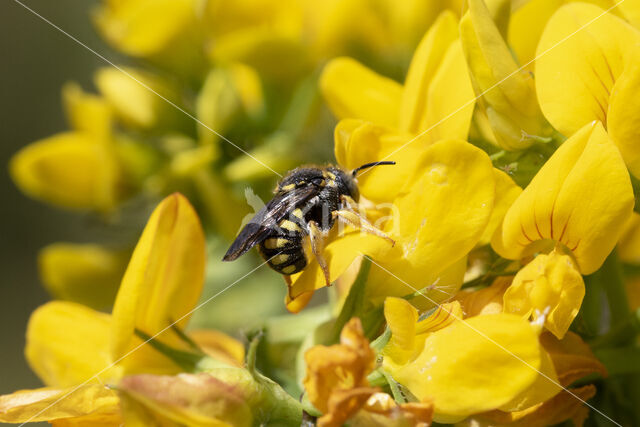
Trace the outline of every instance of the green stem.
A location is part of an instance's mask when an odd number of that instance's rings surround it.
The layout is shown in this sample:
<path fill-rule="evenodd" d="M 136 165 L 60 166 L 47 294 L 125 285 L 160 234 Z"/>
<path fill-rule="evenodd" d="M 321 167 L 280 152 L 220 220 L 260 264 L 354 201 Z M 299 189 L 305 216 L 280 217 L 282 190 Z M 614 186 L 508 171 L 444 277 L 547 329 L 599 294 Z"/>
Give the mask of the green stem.
<path fill-rule="evenodd" d="M 384 332 L 383 334 L 382 334 L 372 342 L 371 342 L 370 346 L 374 351 L 379 352 L 384 348 L 390 339 L 392 334 L 390 329 L 387 327 Z"/>
<path fill-rule="evenodd" d="M 390 387 L 394 400 L 398 403 L 406 403 L 407 400 L 402 392 L 398 383 L 392 378 L 390 374 L 383 372 L 383 376 L 384 375 Z"/>
<path fill-rule="evenodd" d="M 611 317 L 611 329 L 627 321 L 630 315 L 630 307 L 627 296 L 620 263 L 615 249 L 607 258 L 604 263 L 599 272 L 607 298 Z"/>
<path fill-rule="evenodd" d="M 256 367 L 257 349 L 263 334 L 264 333 L 260 332 L 251 340 L 247 353 L 246 360 L 247 370 L 255 377 L 259 377 L 257 374 Z"/>
<path fill-rule="evenodd" d="M 622 322 L 611 328 L 609 332 L 596 338 L 589 343 L 595 349 L 618 346 L 630 343 L 636 335 L 640 333 L 640 309 L 637 309 L 636 312 L 631 314 Z"/>
<path fill-rule="evenodd" d="M 341 311 L 334 325 L 334 330 L 332 336 L 331 342 L 335 343 L 339 342 L 341 332 L 344 326 L 355 314 L 359 313 L 363 305 L 365 290 L 365 286 L 371 266 L 371 260 L 365 256 L 362 261 L 358 275 L 350 289 Z"/>
<path fill-rule="evenodd" d="M 372 387 L 380 387 L 385 385 L 389 382 L 388 381 L 384 373 L 380 370 L 376 370 L 367 376 L 367 380 Z"/>

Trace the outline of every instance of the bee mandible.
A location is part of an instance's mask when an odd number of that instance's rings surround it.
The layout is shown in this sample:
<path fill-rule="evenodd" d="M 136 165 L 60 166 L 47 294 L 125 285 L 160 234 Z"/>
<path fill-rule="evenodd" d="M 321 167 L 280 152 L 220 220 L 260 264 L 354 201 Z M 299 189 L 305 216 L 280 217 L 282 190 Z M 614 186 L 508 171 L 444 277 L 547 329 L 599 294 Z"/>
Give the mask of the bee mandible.
<path fill-rule="evenodd" d="M 308 264 L 308 251 L 304 249 L 310 246 L 311 251 L 323 272 L 327 286 L 331 285 L 328 265 L 322 254 L 324 238 L 333 226 L 336 220 L 340 220 L 364 232 L 384 238 L 395 244 L 386 234 L 372 225 L 355 210 L 359 197 L 356 176 L 359 171 L 370 167 L 382 165 L 395 165 L 394 161 L 381 161 L 365 164 L 349 172 L 335 166 L 308 166 L 297 168 L 289 172 L 280 182 L 274 191 L 275 195 L 242 229 L 223 258 L 223 261 L 233 261 L 257 245 L 260 254 L 272 269 L 284 275 L 286 281 L 290 283 L 289 276 L 303 270 Z"/>

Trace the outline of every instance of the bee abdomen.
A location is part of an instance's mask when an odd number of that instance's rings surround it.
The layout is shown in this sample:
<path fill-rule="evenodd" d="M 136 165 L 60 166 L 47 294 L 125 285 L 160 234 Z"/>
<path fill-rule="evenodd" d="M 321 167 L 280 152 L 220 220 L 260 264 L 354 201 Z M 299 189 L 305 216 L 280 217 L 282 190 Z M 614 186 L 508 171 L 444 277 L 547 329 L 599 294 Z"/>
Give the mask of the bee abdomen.
<path fill-rule="evenodd" d="M 297 273 L 305 267 L 307 263 L 302 244 L 302 234 L 295 234 L 293 235 L 277 235 L 266 239 L 260 243 L 259 247 L 261 255 L 267 262 L 271 268 L 282 274 L 288 275 Z"/>

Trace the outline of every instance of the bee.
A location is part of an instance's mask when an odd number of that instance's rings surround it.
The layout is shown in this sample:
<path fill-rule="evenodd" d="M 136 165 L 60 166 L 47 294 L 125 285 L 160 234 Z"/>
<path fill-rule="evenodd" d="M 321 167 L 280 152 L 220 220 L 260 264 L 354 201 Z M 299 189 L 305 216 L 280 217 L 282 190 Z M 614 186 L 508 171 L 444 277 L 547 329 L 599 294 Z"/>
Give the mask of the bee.
<path fill-rule="evenodd" d="M 363 169 L 381 165 L 395 165 L 393 161 L 381 161 L 365 164 L 349 172 L 335 166 L 309 166 L 297 168 L 289 172 L 279 183 L 274 191 L 275 195 L 243 228 L 224 256 L 222 261 L 233 261 L 257 245 L 260 254 L 271 268 L 284 275 L 286 281 L 290 283 L 289 276 L 303 270 L 308 265 L 309 247 L 323 272 L 327 286 L 331 285 L 328 265 L 322 255 L 323 239 L 333 226 L 336 220 L 340 220 L 364 232 L 382 237 L 394 244 L 394 241 L 363 218 L 354 209 L 359 199 L 359 193 L 356 181 L 356 174 Z"/>

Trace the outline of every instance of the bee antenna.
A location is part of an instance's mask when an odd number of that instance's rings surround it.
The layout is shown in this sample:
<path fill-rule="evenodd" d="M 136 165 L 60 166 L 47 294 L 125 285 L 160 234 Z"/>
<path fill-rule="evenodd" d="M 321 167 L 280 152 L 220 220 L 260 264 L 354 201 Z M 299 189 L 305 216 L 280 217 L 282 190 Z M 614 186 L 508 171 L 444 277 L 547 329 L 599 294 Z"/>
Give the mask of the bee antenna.
<path fill-rule="evenodd" d="M 382 165 L 394 165 L 397 163 L 394 161 L 377 161 L 379 162 L 374 162 L 365 164 L 357 168 L 352 171 L 352 176 L 355 177 L 357 173 L 361 170 L 372 167 Z"/>

